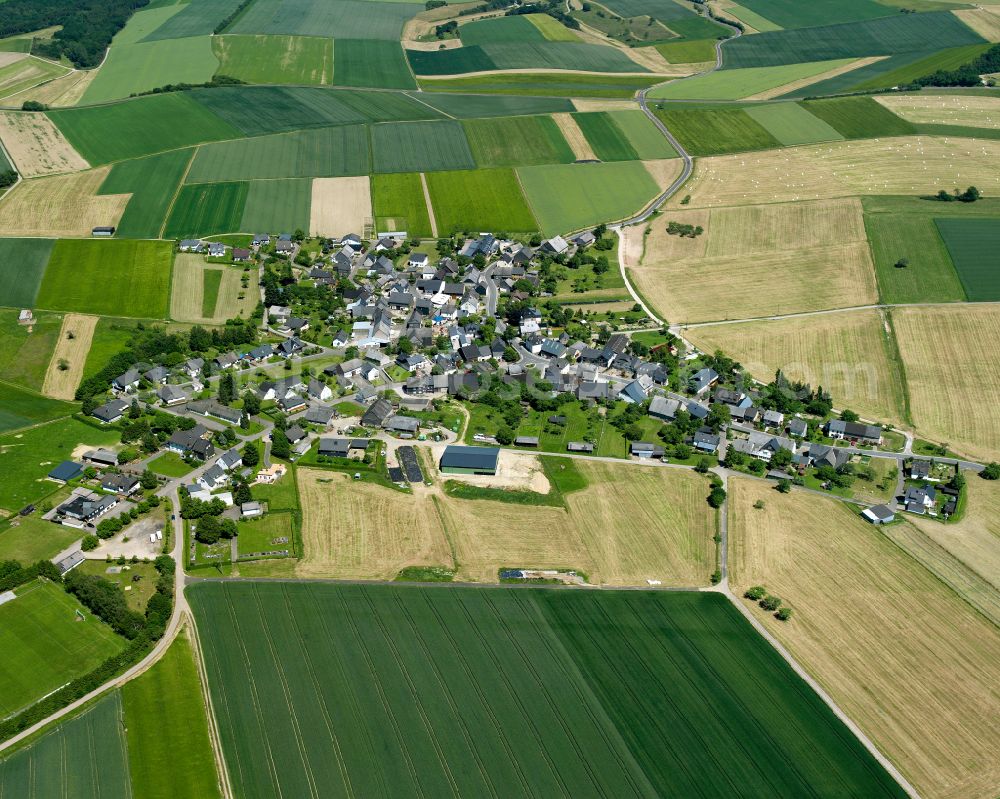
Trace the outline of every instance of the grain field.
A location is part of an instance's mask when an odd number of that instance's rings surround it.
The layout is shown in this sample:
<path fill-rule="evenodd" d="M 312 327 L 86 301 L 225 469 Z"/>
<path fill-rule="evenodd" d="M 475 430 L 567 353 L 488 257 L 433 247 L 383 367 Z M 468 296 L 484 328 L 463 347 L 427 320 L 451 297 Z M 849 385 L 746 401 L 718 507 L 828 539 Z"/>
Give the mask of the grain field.
<path fill-rule="evenodd" d="M 552 116 L 573 152 L 576 160 L 598 160 L 597 157 L 576 121 L 569 113 L 557 113 Z"/>
<path fill-rule="evenodd" d="M 366 225 L 373 217 L 370 183 L 367 176 L 354 177 L 317 178 L 312 181 L 312 190 L 310 214 L 310 235 L 341 236 L 352 232 L 362 236 Z"/>
<path fill-rule="evenodd" d="M 6 236 L 43 237 L 89 237 L 94 226 L 117 226 L 131 194 L 97 195 L 98 190 L 109 172 L 110 166 L 72 174 L 43 177 L 21 182 L 0 201 L 0 227 Z"/>
<path fill-rule="evenodd" d="M 45 376 L 42 389 L 44 395 L 58 399 L 70 401 L 74 399 L 75 392 L 81 380 L 94 333 L 99 317 L 87 315 L 69 313 L 64 316 L 57 343 L 51 357 Z M 64 360 L 68 367 L 64 371 L 58 367 Z"/>
<path fill-rule="evenodd" d="M 1000 42 L 1000 11 L 995 8 L 970 8 L 956 10 L 952 12 L 957 16 L 967 25 L 986 40 L 992 42 Z"/>
<path fill-rule="evenodd" d="M 45 114 L 12 112 L 0 112 L 0 138 L 21 175 L 26 178 L 49 174 L 78 171 L 86 169 L 90 166 L 73 148 Z"/>
<path fill-rule="evenodd" d="M 763 91 L 745 98 L 745 100 L 764 100 L 779 97 L 805 87 L 861 68 L 884 59 L 886 56 L 871 57 L 861 58 L 839 66 L 825 72 L 796 80 L 786 84 Z"/>
<path fill-rule="evenodd" d="M 1000 128 L 1000 98 L 971 95 L 950 96 L 946 95 L 877 95 L 874 99 L 897 115 L 913 123 L 967 126 L 995 129 Z"/>

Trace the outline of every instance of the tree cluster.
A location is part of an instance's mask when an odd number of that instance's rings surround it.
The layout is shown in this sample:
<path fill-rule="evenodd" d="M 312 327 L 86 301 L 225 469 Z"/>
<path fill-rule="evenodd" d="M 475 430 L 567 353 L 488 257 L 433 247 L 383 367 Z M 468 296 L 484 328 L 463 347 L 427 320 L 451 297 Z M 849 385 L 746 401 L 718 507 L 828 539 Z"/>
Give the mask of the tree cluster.
<path fill-rule="evenodd" d="M 9 170 L 0 171 L 0 189 L 14 185 L 18 179 L 18 173 L 12 169 L 7 169 Z"/>
<path fill-rule="evenodd" d="M 0 561 L 0 593 L 11 590 L 40 576 L 55 581 L 60 579 L 59 569 L 50 561 L 42 560 L 28 566 L 23 566 L 15 560 Z"/>
<path fill-rule="evenodd" d="M 106 623 L 117 633 L 130 640 L 135 638 L 144 627 L 144 619 L 140 614 L 128 608 L 125 595 L 120 585 L 111 582 L 98 575 L 86 574 L 78 570 L 73 570 L 64 577 L 65 590 L 72 594 L 87 608 Z"/>
<path fill-rule="evenodd" d="M 783 605 L 783 600 L 776 596 L 768 593 L 766 588 L 761 585 L 757 585 L 750 588 L 744 592 L 744 597 L 758 603 L 762 609 L 774 613 L 779 620 L 786 621 L 792 617 L 792 609 Z"/>
<path fill-rule="evenodd" d="M 953 70 L 938 70 L 933 73 L 916 79 L 912 85 L 920 87 L 925 86 L 979 86 L 983 84 L 980 75 L 1000 72 L 1000 43 L 978 56 L 968 63 Z"/>
<path fill-rule="evenodd" d="M 673 235 L 691 238 L 695 238 L 703 233 L 703 227 L 699 225 L 697 226 L 673 221 L 669 221 L 666 230 L 669 235 Z"/>
<path fill-rule="evenodd" d="M 939 190 L 935 197 L 936 200 L 943 202 L 951 202 L 956 201 L 968 203 L 976 202 L 982 195 L 976 186 L 969 186 L 964 192 L 960 192 L 956 188 L 952 194 L 943 189 Z"/>

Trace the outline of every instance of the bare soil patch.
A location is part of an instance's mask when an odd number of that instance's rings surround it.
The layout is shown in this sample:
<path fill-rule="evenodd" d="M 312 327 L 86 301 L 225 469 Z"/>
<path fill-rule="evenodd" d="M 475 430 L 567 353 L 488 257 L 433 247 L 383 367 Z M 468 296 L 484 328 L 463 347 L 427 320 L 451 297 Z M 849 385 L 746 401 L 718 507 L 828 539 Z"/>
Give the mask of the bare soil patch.
<path fill-rule="evenodd" d="M 373 217 L 370 183 L 367 176 L 353 177 L 316 178 L 312 182 L 312 191 L 310 221 L 310 235 L 339 236 L 353 232 L 358 233 L 364 230 L 365 223 Z"/>

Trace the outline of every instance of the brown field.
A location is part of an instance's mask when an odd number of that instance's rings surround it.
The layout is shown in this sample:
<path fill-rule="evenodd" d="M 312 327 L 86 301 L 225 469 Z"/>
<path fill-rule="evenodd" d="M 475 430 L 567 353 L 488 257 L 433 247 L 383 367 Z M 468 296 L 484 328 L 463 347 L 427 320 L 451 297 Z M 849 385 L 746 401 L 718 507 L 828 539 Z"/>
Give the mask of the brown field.
<path fill-rule="evenodd" d="M 963 22 L 986 40 L 992 42 L 1000 42 L 1000 15 L 996 9 L 976 8 L 974 9 L 963 9 L 953 11 Z"/>
<path fill-rule="evenodd" d="M 557 113 L 552 116 L 573 152 L 577 160 L 597 160 L 597 157 L 574 118 L 569 113 Z"/>
<path fill-rule="evenodd" d="M 353 481 L 347 474 L 300 468 L 297 473 L 303 517 L 304 556 L 297 566 L 296 573 L 305 577 L 377 578 L 390 579 L 407 565 L 451 565 L 452 558 L 432 496 L 428 494 L 410 495 L 377 485 Z"/>
<path fill-rule="evenodd" d="M 630 100 L 621 100 L 594 98 L 576 98 L 571 101 L 576 111 L 581 112 L 606 111 L 635 110 L 636 107 L 634 102 Z"/>
<path fill-rule="evenodd" d="M 842 503 L 797 492 L 783 496 L 761 481 L 737 480 L 730 481 L 730 567 L 733 589 L 738 593 L 758 583 L 786 601 L 796 613 L 788 623 L 780 623 L 758 609 L 751 610 L 927 799 L 972 799 L 997 796 L 1000 786 L 1000 640 L 1000 632 L 925 569 Z M 760 498 L 766 506 L 759 510 L 751 506 Z"/>
<path fill-rule="evenodd" d="M 0 138 L 22 176 L 27 178 L 56 173 L 77 171 L 86 169 L 90 166 L 72 147 L 45 114 L 9 112 L 0 112 Z"/>
<path fill-rule="evenodd" d="M 93 227 L 105 225 L 117 226 L 131 194 L 97 196 L 98 190 L 110 170 L 109 166 L 72 174 L 43 177 L 21 182 L 0 201 L 0 228 L 6 236 L 39 236 L 66 237 L 89 236 Z"/>
<path fill-rule="evenodd" d="M 969 95 L 954 96 L 940 95 L 900 95 L 896 96 L 882 95 L 874 98 L 882 105 L 910 122 L 978 127 L 995 129 L 1000 127 L 1000 98 Z"/>
<path fill-rule="evenodd" d="M 688 207 L 732 206 L 867 195 L 931 194 L 943 188 L 950 191 L 957 185 L 976 185 L 986 194 L 1000 194 L 1000 141 L 975 139 L 948 139 L 924 136 L 837 142 L 734 155 L 706 157 L 698 160 L 692 177 L 684 190 L 692 196 Z M 671 207 L 679 207 L 679 198 L 671 200 Z"/>
<path fill-rule="evenodd" d="M 920 433 L 937 441 L 951 442 L 951 448 L 979 459 L 1000 461 L 1000 423 L 995 400 L 1000 394 L 1000 360 L 996 357 L 1000 344 L 1000 305 L 981 305 L 973 304 L 954 307 L 910 308 L 893 309 L 892 316 L 899 348 L 905 367 L 913 422 Z"/>
<path fill-rule="evenodd" d="M 800 79 L 787 84 L 757 93 L 744 99 L 749 100 L 764 100 L 778 97 L 799 89 L 871 64 L 884 59 L 886 56 L 871 57 L 861 58 L 844 65 L 810 77 Z"/>
<path fill-rule="evenodd" d="M 743 364 L 756 379 L 771 380 L 779 367 L 790 379 L 808 383 L 813 387 L 821 386 L 832 394 L 836 407 L 852 409 L 867 418 L 901 424 L 904 404 L 903 385 L 882 318 L 877 310 L 863 310 L 746 323 L 713 325 L 687 329 L 683 335 L 704 351 L 712 352 L 720 349 Z"/>
<path fill-rule="evenodd" d="M 52 107 L 67 107 L 76 105 L 97 74 L 97 69 L 77 70 L 63 76 L 18 93 L 17 100 L 22 102 L 30 100 L 41 102 Z"/>
<path fill-rule="evenodd" d="M 672 210 L 652 223 L 641 266 L 630 273 L 639 290 L 670 322 L 681 323 L 748 318 L 871 304 L 877 300 L 877 289 L 859 201 L 854 198 L 828 201 L 793 203 L 705 210 Z M 702 226 L 706 232 L 694 239 L 666 234 L 667 223 L 673 221 Z M 780 275 L 780 291 L 764 291 L 764 287 Z"/>
<path fill-rule="evenodd" d="M 428 215 L 428 220 L 431 233 L 434 237 L 438 237 L 438 231 L 434 209 L 425 173 L 419 173 L 425 205 Z"/>
<path fill-rule="evenodd" d="M 373 217 L 369 177 L 365 176 L 355 177 L 317 178 L 312 181 L 312 190 L 310 220 L 310 235 L 337 236 L 366 229 L 364 224 Z"/>
<path fill-rule="evenodd" d="M 46 62 L 36 57 L 28 57 L 13 60 L 16 67 L 0 79 L 0 97 L 13 98 L 18 102 L 22 101 L 21 94 L 39 84 L 53 78 L 52 62 Z M 56 69 L 64 70 L 60 77 L 70 71 L 57 65 Z"/>
<path fill-rule="evenodd" d="M 647 171 L 659 187 L 660 189 L 665 191 L 681 173 L 683 167 L 682 162 L 679 158 L 673 158 L 669 159 L 658 159 L 645 161 L 643 163 Z"/>
<path fill-rule="evenodd" d="M 248 316 L 255 309 L 258 296 L 252 280 L 249 288 L 243 289 L 241 285 L 242 269 L 206 263 L 202 255 L 187 253 L 178 253 L 175 259 L 171 290 L 171 318 L 176 321 L 206 324 L 223 324 L 226 320 L 240 316 Z M 204 274 L 205 270 L 215 270 L 223 272 L 214 314 L 207 317 L 202 315 L 204 291 Z M 238 298 L 241 292 L 245 295 L 243 299 Z"/>
<path fill-rule="evenodd" d="M 87 315 L 69 313 L 64 316 L 58 340 L 47 369 L 42 389 L 44 395 L 64 400 L 73 400 L 75 392 L 80 382 L 93 336 L 99 317 Z M 60 360 L 64 360 L 70 365 L 65 371 L 58 369 Z M 73 339 L 69 338 L 69 333 L 73 333 Z"/>

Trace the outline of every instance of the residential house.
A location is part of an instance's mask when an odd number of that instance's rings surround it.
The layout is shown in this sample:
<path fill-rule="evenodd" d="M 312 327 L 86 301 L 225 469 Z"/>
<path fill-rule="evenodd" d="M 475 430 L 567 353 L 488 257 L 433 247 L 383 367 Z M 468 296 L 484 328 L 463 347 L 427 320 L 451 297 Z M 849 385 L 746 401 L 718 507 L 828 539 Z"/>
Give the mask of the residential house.
<path fill-rule="evenodd" d="M 673 399 L 668 399 L 658 395 L 653 397 L 650 403 L 648 414 L 653 417 L 666 421 L 673 421 L 680 406 L 680 401 Z"/>
<path fill-rule="evenodd" d="M 630 454 L 641 459 L 651 459 L 649 458 L 661 459 L 664 455 L 664 449 L 657 445 L 648 442 L 634 441 L 630 443 Z"/>
<path fill-rule="evenodd" d="M 140 489 L 140 483 L 139 479 L 132 475 L 128 475 L 108 472 L 102 476 L 101 483 L 102 489 L 110 492 L 127 496 L 132 494 Z"/>
<path fill-rule="evenodd" d="M 186 391 L 177 386 L 171 385 L 165 385 L 157 390 L 157 396 L 163 405 L 168 407 L 187 402 L 189 397 Z"/>
<path fill-rule="evenodd" d="M 692 444 L 695 449 L 702 452 L 713 453 L 717 451 L 721 441 L 720 436 L 714 434 L 707 430 L 698 430 L 693 437 Z"/>
<path fill-rule="evenodd" d="M 156 366 L 143 373 L 143 377 L 151 383 L 154 384 L 165 384 L 170 374 L 168 368 L 161 366 Z"/>
<path fill-rule="evenodd" d="M 906 511 L 917 514 L 927 514 L 930 510 L 934 508 L 937 498 L 935 488 L 926 484 L 922 486 L 911 486 L 907 488 L 904 497 L 904 506 Z"/>
<path fill-rule="evenodd" d="M 689 383 L 689 388 L 692 393 L 699 396 L 705 393 L 714 385 L 718 382 L 720 375 L 713 369 L 705 367 L 701 369 L 693 375 Z"/>
<path fill-rule="evenodd" d="M 116 506 L 119 502 L 118 496 L 100 495 L 94 493 L 88 494 L 75 494 L 66 502 L 57 508 L 57 515 L 69 520 L 72 526 L 79 526 L 83 523 L 92 522 Z"/>
<path fill-rule="evenodd" d="M 729 446 L 737 452 L 741 452 L 768 463 L 779 450 L 784 449 L 793 454 L 795 450 L 795 442 L 783 437 L 770 434 L 753 432 L 749 434 L 749 438 L 730 441 Z"/>
<path fill-rule="evenodd" d="M 791 436 L 799 438 L 804 438 L 808 433 L 808 425 L 806 421 L 800 418 L 796 417 L 791 419 L 788 426 L 788 431 Z"/>
<path fill-rule="evenodd" d="M 413 436 L 418 432 L 420 425 L 419 419 L 406 416 L 394 415 L 387 418 L 383 423 L 383 427 L 387 430 L 405 436 Z"/>
<path fill-rule="evenodd" d="M 179 251 L 185 253 L 202 253 L 204 250 L 204 244 L 199 240 L 188 239 L 186 240 L 181 240 L 179 244 Z"/>
<path fill-rule="evenodd" d="M 848 440 L 862 444 L 879 445 L 882 441 L 882 429 L 877 426 L 854 422 L 848 422 L 841 420 L 829 420 L 824 427 L 824 432 L 831 438 L 842 440 Z"/>
<path fill-rule="evenodd" d="M 333 390 L 326 384 L 321 382 L 315 378 L 311 378 L 307 386 L 307 394 L 311 399 L 319 401 L 326 401 L 333 397 Z"/>
<path fill-rule="evenodd" d="M 111 387 L 114 392 L 119 393 L 132 392 L 137 388 L 140 382 L 141 376 L 138 370 L 133 367 L 112 380 Z"/>
<path fill-rule="evenodd" d="M 251 257 L 251 250 L 244 248 L 234 248 L 232 254 L 232 260 L 237 263 L 241 263 L 249 261 Z"/>
<path fill-rule="evenodd" d="M 203 461 L 213 456 L 215 452 L 214 446 L 211 441 L 206 438 L 210 431 L 201 425 L 196 425 L 192 428 L 187 430 L 177 430 L 168 439 L 165 446 L 169 450 L 184 455 L 190 454 Z"/>
<path fill-rule="evenodd" d="M 196 400 L 188 403 L 187 408 L 192 412 L 204 416 L 210 416 L 234 425 L 240 424 L 243 414 L 243 410 L 231 408 L 213 400 Z"/>
<path fill-rule="evenodd" d="M 369 427 L 380 427 L 391 414 L 393 410 L 390 402 L 385 399 L 377 399 L 366 411 L 361 418 L 362 425 Z"/>
<path fill-rule="evenodd" d="M 220 242 L 209 242 L 208 247 L 208 257 L 222 258 L 225 257 L 226 249 L 225 245 Z"/>
<path fill-rule="evenodd" d="M 114 399 L 94 409 L 90 415 L 102 422 L 106 424 L 111 424 L 117 422 L 129 408 L 129 403 L 119 399 Z"/>

